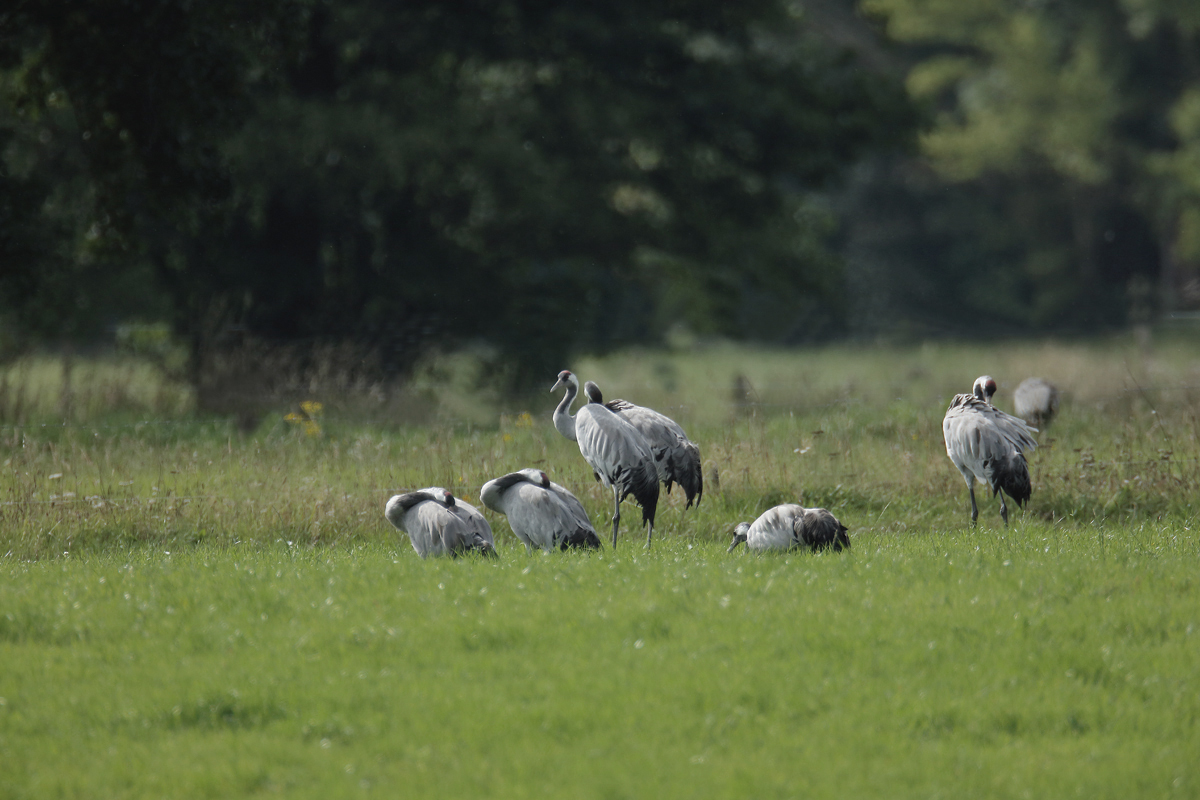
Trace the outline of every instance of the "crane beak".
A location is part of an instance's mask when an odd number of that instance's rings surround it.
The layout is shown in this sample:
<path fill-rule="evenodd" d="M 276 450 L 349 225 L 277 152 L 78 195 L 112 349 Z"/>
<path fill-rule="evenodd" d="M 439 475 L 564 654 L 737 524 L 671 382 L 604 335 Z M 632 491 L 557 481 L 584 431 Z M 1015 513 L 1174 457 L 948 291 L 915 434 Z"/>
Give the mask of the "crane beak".
<path fill-rule="evenodd" d="M 555 384 L 551 387 L 550 392 L 554 392 L 564 385 L 562 379 L 558 379 Z"/>
<path fill-rule="evenodd" d="M 740 543 L 747 541 L 750 525 L 747 523 L 739 523 L 733 531 L 733 540 L 727 551 L 728 553 L 732 553 Z"/>

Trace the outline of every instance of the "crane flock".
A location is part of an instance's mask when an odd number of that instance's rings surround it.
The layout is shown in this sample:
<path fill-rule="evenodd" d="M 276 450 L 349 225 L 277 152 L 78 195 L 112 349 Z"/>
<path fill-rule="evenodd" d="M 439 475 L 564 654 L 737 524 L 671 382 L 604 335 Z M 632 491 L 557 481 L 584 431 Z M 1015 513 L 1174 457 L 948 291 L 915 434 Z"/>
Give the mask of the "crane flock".
<path fill-rule="evenodd" d="M 658 412 L 621 399 L 604 402 L 600 388 L 590 380 L 582 387 L 585 401 L 572 415 L 571 407 L 581 391 L 578 377 L 569 370 L 562 370 L 550 391 L 564 393 L 551 416 L 554 427 L 566 438 L 576 443 L 595 479 L 613 492 L 612 547 L 617 548 L 621 502 L 631 495 L 641 509 L 643 526 L 647 527 L 646 549 L 652 545 L 660 482 L 668 491 L 677 483 L 685 495 L 685 511 L 703 498 L 703 474 L 699 448 L 675 421 Z M 1007 495 L 1021 508 L 1031 495 L 1031 480 L 1025 453 L 1037 447 L 1036 427 L 991 405 L 997 382 L 986 374 L 975 381 L 971 393 L 954 396 L 942 423 L 947 455 L 966 481 L 971 499 L 971 524 L 976 524 L 979 512 L 973 485 L 979 480 L 1000 496 L 1000 516 L 1008 525 Z M 528 550 L 600 549 L 602 543 L 582 504 L 568 489 L 552 481 L 544 470 L 525 467 L 485 482 L 479 496 L 485 508 L 505 516 L 515 535 Z M 408 534 L 413 548 L 421 558 L 478 553 L 487 557 L 497 557 L 490 523 L 477 509 L 439 486 L 391 496 L 385 507 L 385 517 L 392 525 Z M 743 543 L 752 551 L 850 549 L 848 530 L 829 510 L 786 503 L 769 508 L 752 522 L 740 522 L 733 528 L 729 553 Z M 1019 416 L 1045 425 L 1058 410 L 1058 390 L 1039 378 L 1023 382 L 1014 396 Z"/>

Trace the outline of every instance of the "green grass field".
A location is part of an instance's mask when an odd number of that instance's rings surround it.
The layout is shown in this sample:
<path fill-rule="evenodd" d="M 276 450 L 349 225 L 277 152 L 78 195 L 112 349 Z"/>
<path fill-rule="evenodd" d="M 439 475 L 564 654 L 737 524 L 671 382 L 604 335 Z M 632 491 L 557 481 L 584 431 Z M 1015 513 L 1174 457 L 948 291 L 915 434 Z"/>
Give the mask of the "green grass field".
<path fill-rule="evenodd" d="M 527 555 L 500 516 L 490 515 L 501 558 L 422 562 L 381 516 L 384 500 L 399 490 L 440 484 L 475 502 L 482 481 L 515 468 L 538 465 L 579 495 L 603 533 L 611 499 L 548 420 L 557 396 L 542 393 L 497 407 L 441 382 L 419 388 L 442 412 L 420 422 L 346 415 L 341 397 L 325 396 L 317 430 L 285 420 L 286 407 L 246 435 L 226 421 L 191 417 L 183 391 L 165 384 L 106 390 L 121 401 L 108 409 L 77 375 L 70 386 L 82 395 L 63 420 L 50 366 L 18 364 L 0 385 L 23 405 L 0 435 L 0 797 L 450 796 L 455 797 L 1200 797 L 1200 542 L 1196 535 L 1200 348 L 1181 338 L 1143 354 L 1125 342 L 762 352 L 725 347 L 681 354 L 635 353 L 572 365 L 607 392 L 668 411 L 700 445 L 710 476 L 701 508 L 684 511 L 678 492 L 660 504 L 657 545 L 645 553 L 628 504 L 616 553 Z M 1000 406 L 1022 376 L 1044 374 L 1068 393 L 1062 413 L 1031 458 L 1034 498 L 1007 530 L 982 492 L 980 526 L 969 528 L 966 490 L 941 446 L 940 420 L 950 397 L 985 371 L 1001 380 Z M 851 552 L 770 556 L 724 553 L 733 524 L 781 501 L 829 506 L 851 530 Z M 89 364 L 97 382 L 128 365 Z"/>

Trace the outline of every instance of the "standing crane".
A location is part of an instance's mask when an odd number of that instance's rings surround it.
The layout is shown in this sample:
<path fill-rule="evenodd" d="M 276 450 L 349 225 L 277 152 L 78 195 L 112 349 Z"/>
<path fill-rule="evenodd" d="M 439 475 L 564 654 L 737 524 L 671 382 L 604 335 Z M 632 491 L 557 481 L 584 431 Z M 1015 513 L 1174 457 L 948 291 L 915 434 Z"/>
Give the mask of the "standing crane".
<path fill-rule="evenodd" d="M 1040 378 L 1031 377 L 1022 381 L 1014 392 L 1013 397 L 1016 414 L 1036 428 L 1041 428 L 1047 425 L 1057 413 L 1059 405 L 1059 391 L 1055 386 Z"/>
<path fill-rule="evenodd" d="M 1007 526 L 1008 519 L 1004 495 L 1009 495 L 1020 507 L 1029 499 L 1031 492 L 1030 474 L 1023 451 L 1036 449 L 1037 443 L 1033 436 L 1036 431 L 1020 419 L 996 409 L 990 401 L 996 390 L 996 382 L 985 374 L 976 380 L 971 394 L 959 394 L 954 397 L 944 417 L 943 430 L 947 454 L 961 473 L 969 488 L 972 525 L 976 523 L 979 514 L 973 486 L 976 479 L 990 487 L 995 495 L 1000 494 L 1000 514 Z"/>
<path fill-rule="evenodd" d="M 612 544 L 615 549 L 620 517 L 620 502 L 631 493 L 642 509 L 643 525 L 649 524 L 646 547 L 651 545 L 659 488 L 653 456 L 646 440 L 631 424 L 599 403 L 584 403 L 572 417 L 570 407 L 579 392 L 579 379 L 568 370 L 562 370 L 551 391 L 565 388 L 564 396 L 553 413 L 553 424 L 562 435 L 578 444 L 581 453 L 592 469 L 595 477 L 613 490 L 614 506 Z"/>
<path fill-rule="evenodd" d="M 580 501 L 564 487 L 550 481 L 546 473 L 540 470 L 527 468 L 490 480 L 482 487 L 480 499 L 487 508 L 505 515 L 513 531 L 531 553 L 535 546 L 547 551 L 571 547 L 598 549 L 601 543 Z"/>
<path fill-rule="evenodd" d="M 601 391 L 593 381 L 586 381 L 583 391 L 591 403 L 599 403 L 628 421 L 649 443 L 654 460 L 658 478 L 664 485 L 669 495 L 674 481 L 680 484 L 686 495 L 685 509 L 691 507 L 694 499 L 698 507 L 703 493 L 703 480 L 699 450 L 696 444 L 689 439 L 681 426 L 668 417 L 654 410 L 636 405 L 622 399 L 617 399 L 604 403 Z"/>
<path fill-rule="evenodd" d="M 831 547 L 836 551 L 851 548 L 846 527 L 837 520 L 832 513 L 823 508 L 809 509 L 797 504 L 782 504 L 769 509 L 752 522 L 741 522 L 736 526 L 728 552 L 732 552 L 741 543 L 746 543 L 747 548 L 758 551 L 808 548 L 813 551 Z"/>
<path fill-rule="evenodd" d="M 496 557 L 492 532 L 487 521 L 477 509 L 464 501 L 457 499 L 445 488 L 431 487 L 424 489 L 394 496 L 385 505 L 385 516 L 392 525 L 408 534 L 414 549 L 421 558 L 449 555 L 455 557 L 470 551 L 477 551 L 488 557 Z"/>

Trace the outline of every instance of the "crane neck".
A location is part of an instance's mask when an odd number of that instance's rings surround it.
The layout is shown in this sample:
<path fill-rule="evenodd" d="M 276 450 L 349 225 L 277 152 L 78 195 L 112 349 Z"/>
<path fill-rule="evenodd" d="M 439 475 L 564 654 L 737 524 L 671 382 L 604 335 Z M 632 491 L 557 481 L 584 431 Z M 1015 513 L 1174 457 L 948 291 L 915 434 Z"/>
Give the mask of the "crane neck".
<path fill-rule="evenodd" d="M 578 393 L 578 381 L 573 379 L 566 384 L 566 391 L 563 398 L 555 409 L 553 416 L 553 422 L 555 427 L 563 436 L 572 441 L 577 441 L 575 426 L 575 419 L 570 413 L 570 408 Z"/>

